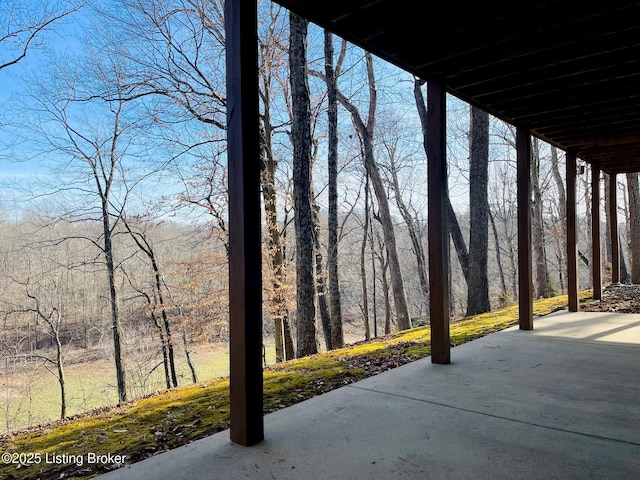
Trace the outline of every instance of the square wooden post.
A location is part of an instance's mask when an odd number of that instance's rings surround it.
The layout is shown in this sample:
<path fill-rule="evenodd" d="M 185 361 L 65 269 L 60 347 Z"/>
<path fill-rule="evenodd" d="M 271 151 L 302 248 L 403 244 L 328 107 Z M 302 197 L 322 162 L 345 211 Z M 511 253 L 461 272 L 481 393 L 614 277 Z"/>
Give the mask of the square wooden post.
<path fill-rule="evenodd" d="M 519 328 L 525 330 L 533 330 L 533 288 L 532 265 L 531 224 L 531 183 L 530 179 L 531 169 L 531 146 L 530 129 L 517 125 L 516 138 L 517 160 L 517 198 L 518 220 L 518 257 L 519 279 Z"/>
<path fill-rule="evenodd" d="M 600 191 L 600 168 L 596 165 L 592 165 L 592 245 L 592 266 L 593 288 L 593 299 L 598 300 L 602 299 L 602 279 L 601 242 L 601 236 L 600 232 L 601 228 L 600 213 L 601 196 Z"/>
<path fill-rule="evenodd" d="M 609 180 L 610 206 L 609 216 L 611 224 L 610 226 L 612 261 L 612 283 L 620 283 L 620 256 L 619 247 L 618 224 L 618 212 L 617 189 L 617 173 L 609 173 Z"/>
<path fill-rule="evenodd" d="M 257 29 L 257 5 L 255 0 L 226 0 L 225 8 L 228 144 L 229 234 L 229 298 L 230 320 L 230 386 L 231 404 L 230 417 L 231 441 L 246 446 L 260 442 L 264 438 L 263 413 L 262 332 L 261 225 L 258 110 Z"/>
<path fill-rule="evenodd" d="M 444 83 L 440 81 L 428 81 L 427 86 L 427 143 L 428 165 L 428 243 L 429 265 L 430 304 L 431 355 L 432 363 L 443 364 L 450 364 L 449 301 L 449 231 L 445 205 L 447 192 L 446 145 L 446 91 Z"/>
<path fill-rule="evenodd" d="M 577 233 L 576 210 L 576 155 L 574 150 L 568 150 L 566 153 L 566 183 L 567 189 L 566 202 L 567 242 L 567 270 L 568 292 L 568 309 L 572 312 L 577 312 L 579 308 L 578 291 L 578 250 Z"/>

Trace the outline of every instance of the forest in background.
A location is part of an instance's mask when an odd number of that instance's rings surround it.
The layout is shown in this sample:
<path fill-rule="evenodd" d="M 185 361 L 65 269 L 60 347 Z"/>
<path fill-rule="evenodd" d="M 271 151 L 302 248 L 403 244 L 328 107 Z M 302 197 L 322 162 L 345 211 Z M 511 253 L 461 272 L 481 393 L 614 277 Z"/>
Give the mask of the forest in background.
<path fill-rule="evenodd" d="M 114 402 L 201 379 L 188 353 L 198 346 L 228 340 L 226 120 L 223 1 L 219 0 L 111 0 L 106 2 L 40 1 L 27 7 L 14 0 L 0 5 L 0 152 L 2 187 L 0 202 L 0 297 L 3 429 L 20 428 L 18 409 L 38 410 L 28 386 L 34 371 L 45 372 L 60 402 L 60 417 L 67 416 L 65 367 L 102 359 L 115 367 L 111 384 Z M 340 346 L 348 329 L 349 338 L 367 339 L 428 321 L 427 222 L 424 87 L 422 82 L 268 2 L 259 3 L 259 80 L 263 222 L 264 344 L 274 345 L 276 362 Z M 452 315 L 456 318 L 517 302 L 517 279 L 515 131 L 504 123 L 449 96 L 447 120 L 450 203 Z M 548 297 L 566 290 L 564 153 L 534 138 L 531 168 L 535 296 Z M 640 282 L 638 227 L 640 204 L 637 173 L 618 178 L 623 277 Z M 580 286 L 590 286 L 590 171 L 586 167 L 579 177 Z M 603 265 L 606 279 L 611 252 L 605 233 Z M 603 180 L 605 203 L 611 197 Z M 160 380 L 148 381 L 154 371 Z"/>

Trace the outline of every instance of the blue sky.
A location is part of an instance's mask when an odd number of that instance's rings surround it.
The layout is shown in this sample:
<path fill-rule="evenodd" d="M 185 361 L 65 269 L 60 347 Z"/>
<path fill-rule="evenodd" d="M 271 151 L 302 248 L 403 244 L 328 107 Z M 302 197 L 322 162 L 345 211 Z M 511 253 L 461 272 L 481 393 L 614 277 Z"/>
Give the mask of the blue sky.
<path fill-rule="evenodd" d="M 85 12 L 76 13 L 66 21 L 44 36 L 46 47 L 31 51 L 21 63 L 0 72 L 0 189 L 0 203 L 7 203 L 7 192 L 3 186 L 14 186 L 19 183 L 26 184 L 33 180 L 43 180 L 52 175 L 40 159 L 36 161 L 27 161 L 34 153 L 33 147 L 26 137 L 25 130 L 20 128 L 20 119 L 13 118 L 13 124 L 3 128 L 2 123 L 28 91 L 23 87 L 28 78 L 47 64 L 48 51 L 58 55 L 83 51 L 84 45 L 82 41 L 86 31 L 84 27 L 89 21 L 90 9 Z M 414 133 L 412 141 L 417 143 L 416 155 L 422 156 L 420 127 L 415 116 L 415 107 L 412 103 L 412 78 L 407 74 L 402 74 L 402 80 L 399 85 L 397 70 L 389 65 L 384 66 L 378 63 L 377 70 L 379 92 L 388 91 L 390 96 L 380 95 L 378 111 L 382 113 L 386 109 L 392 110 L 409 124 L 413 124 L 410 129 Z M 15 144 L 15 132 L 22 132 L 22 142 L 15 147 L 12 153 L 2 146 Z M 452 194 L 454 202 L 465 203 L 466 188 L 461 188 L 459 200 Z M 341 112 L 341 121 L 348 127 L 350 120 L 346 112 Z M 451 185 L 465 183 L 455 177 L 456 173 L 452 171 Z M 453 100 L 450 104 L 451 109 L 461 109 L 461 102 Z M 310 33 L 319 37 L 319 29 L 312 29 Z M 316 52 L 319 59 L 321 53 Z M 461 158 L 466 155 L 462 151 Z M 384 122 L 379 120 L 380 126 Z M 426 177 L 424 183 L 426 189 Z"/>
<path fill-rule="evenodd" d="M 81 10 L 53 24 L 51 28 L 41 32 L 25 57 L 18 63 L 0 70 L 0 181 L 4 182 L 8 178 L 15 177 L 19 179 L 45 173 L 31 162 L 26 162 L 30 155 L 28 145 L 24 150 L 18 146 L 7 150 L 7 145 L 16 145 L 16 132 L 20 132 L 21 117 L 16 114 L 19 104 L 27 100 L 29 78 L 45 65 L 50 53 L 57 55 L 66 52 L 82 50 L 82 43 L 79 39 L 82 31 L 82 24 L 86 19 Z M 12 49 L 8 42 L 0 43 L 0 63 L 15 58 L 16 50 Z M 7 19 L 2 17 L 2 9 L 0 9 L 0 25 L 7 27 Z M 25 3 L 18 0 L 17 4 Z"/>
<path fill-rule="evenodd" d="M 77 53 L 81 55 L 86 48 L 82 39 L 86 34 L 90 10 L 86 10 L 74 13 L 43 33 L 37 46 L 29 51 L 26 57 L 18 63 L 0 71 L 0 209 L 14 211 L 30 207 L 29 203 L 19 203 L 26 199 L 37 196 L 33 193 L 41 190 L 48 184 L 68 184 L 77 178 L 60 176 L 55 170 L 54 166 L 68 160 L 63 154 L 52 150 L 48 151 L 36 134 L 28 128 L 28 123 L 36 118 L 28 107 L 35 102 L 32 100 L 34 79 L 38 80 L 47 77 L 47 66 L 52 57 L 72 57 Z M 147 199 L 158 193 L 158 179 L 140 187 L 147 193 L 143 195 Z M 6 61 L 11 52 L 7 50 L 10 45 L 0 44 L 0 61 Z M 176 185 L 164 185 L 164 192 L 176 193 Z M 46 208 L 51 197 L 42 197 Z M 95 115 L 96 122 L 100 123 L 101 119 Z M 42 204 L 43 200 L 33 200 Z M 0 18 L 0 26 L 4 20 Z"/>

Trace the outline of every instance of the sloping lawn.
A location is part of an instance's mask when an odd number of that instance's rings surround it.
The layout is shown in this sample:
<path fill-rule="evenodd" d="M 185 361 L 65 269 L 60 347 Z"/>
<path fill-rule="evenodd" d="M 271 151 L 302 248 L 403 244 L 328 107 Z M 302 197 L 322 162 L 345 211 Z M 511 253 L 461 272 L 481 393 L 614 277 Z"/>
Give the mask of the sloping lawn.
<path fill-rule="evenodd" d="M 49 425 L 25 433 L 0 438 L 1 446 L 0 479 L 30 479 L 89 478 L 117 467 L 123 459 L 113 456 L 126 455 L 125 463 L 131 463 L 225 429 L 229 428 L 229 379 L 222 378 L 188 387 L 180 388 L 118 406 Z M 287 362 L 266 369 L 264 373 L 264 412 L 271 412 L 339 387 L 429 355 L 430 351 L 430 333 L 428 327 L 419 327 L 380 339 L 347 347 L 327 353 Z M 451 324 L 451 345 L 458 345 L 517 324 L 517 305 L 467 318 Z M 534 302 L 534 316 L 542 316 L 567 307 L 567 295 Z M 583 301 L 591 297 L 591 291 L 581 293 Z"/>

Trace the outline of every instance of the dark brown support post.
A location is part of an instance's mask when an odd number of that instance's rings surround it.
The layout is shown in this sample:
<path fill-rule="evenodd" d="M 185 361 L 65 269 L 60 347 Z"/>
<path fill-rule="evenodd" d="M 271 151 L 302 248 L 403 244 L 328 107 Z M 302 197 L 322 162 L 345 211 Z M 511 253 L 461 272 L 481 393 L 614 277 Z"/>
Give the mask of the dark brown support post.
<path fill-rule="evenodd" d="M 601 202 L 600 197 L 600 168 L 596 165 L 592 165 L 592 240 L 592 266 L 593 288 L 593 299 L 598 300 L 602 298 L 601 248 L 600 221 L 600 206 Z"/>
<path fill-rule="evenodd" d="M 610 173 L 609 176 L 610 202 L 610 210 L 609 214 L 610 222 L 612 261 L 612 283 L 620 283 L 620 258 L 619 247 L 618 224 L 618 213 L 617 190 L 617 177 L 616 173 Z"/>
<path fill-rule="evenodd" d="M 258 103 L 257 36 L 257 6 L 255 0 L 226 0 L 225 9 L 228 143 L 229 233 L 230 382 L 231 407 L 230 414 L 231 441 L 247 446 L 260 442 L 264 438 L 263 417 L 262 334 L 261 228 L 260 209 Z"/>
<path fill-rule="evenodd" d="M 579 308 L 578 291 L 578 250 L 577 233 L 576 210 L 576 155 L 574 150 L 568 150 L 566 153 L 566 182 L 567 186 L 566 199 L 567 245 L 567 268 L 568 290 L 568 307 L 570 312 L 577 312 Z"/>
<path fill-rule="evenodd" d="M 530 129 L 518 126 L 516 136 L 517 162 L 517 193 L 518 223 L 518 257 L 519 279 L 519 328 L 523 330 L 533 330 L 533 288 L 532 265 L 531 224 L 531 183 L 530 179 L 531 167 L 531 146 Z"/>
<path fill-rule="evenodd" d="M 449 301 L 449 260 L 448 256 L 449 232 L 446 211 L 447 179 L 446 156 L 446 91 L 444 83 L 440 81 L 428 81 L 427 86 L 427 143 L 428 167 L 428 240 L 430 297 L 431 363 L 442 364 L 450 364 Z"/>

